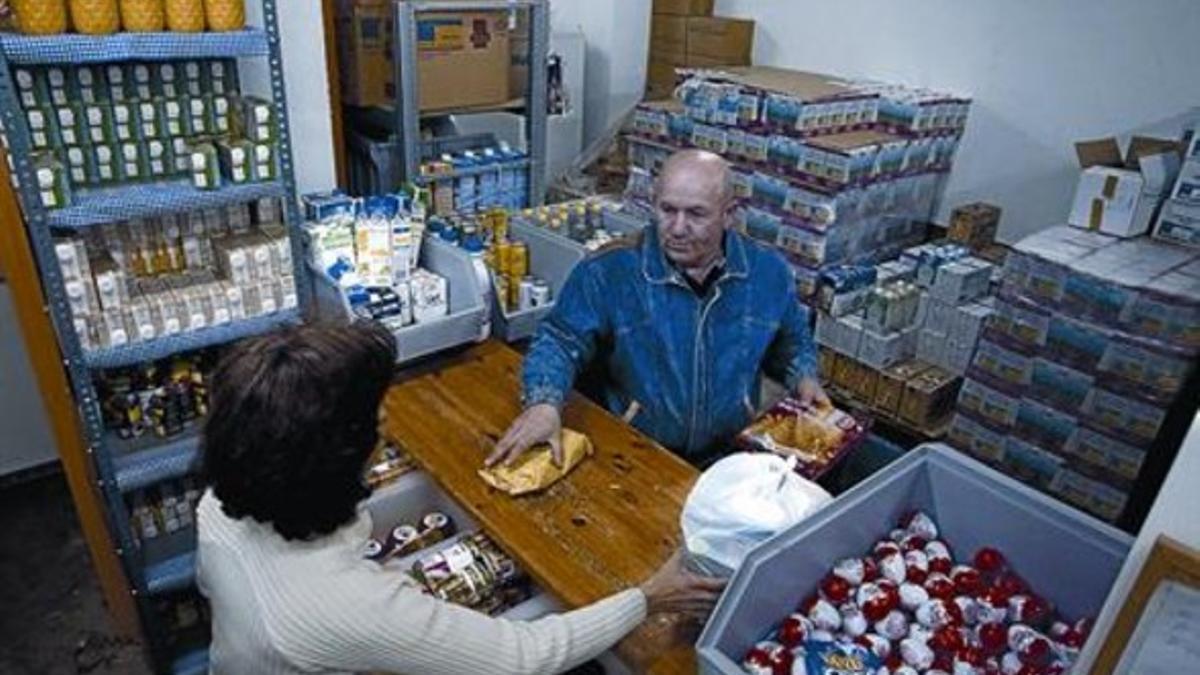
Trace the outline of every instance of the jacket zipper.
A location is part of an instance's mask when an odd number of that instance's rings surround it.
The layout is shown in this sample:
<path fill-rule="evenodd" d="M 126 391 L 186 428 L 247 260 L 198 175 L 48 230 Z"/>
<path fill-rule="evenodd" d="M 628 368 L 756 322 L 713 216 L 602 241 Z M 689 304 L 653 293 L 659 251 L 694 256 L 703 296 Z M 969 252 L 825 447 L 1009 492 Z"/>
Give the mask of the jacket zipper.
<path fill-rule="evenodd" d="M 689 454 L 692 452 L 699 405 L 699 386 L 701 381 L 700 374 L 702 340 L 704 324 L 709 310 L 720 297 L 722 288 L 718 279 L 713 295 L 704 305 L 701 311 L 697 322 L 693 347 L 693 396 L 691 420 L 688 431 L 687 450 Z"/>

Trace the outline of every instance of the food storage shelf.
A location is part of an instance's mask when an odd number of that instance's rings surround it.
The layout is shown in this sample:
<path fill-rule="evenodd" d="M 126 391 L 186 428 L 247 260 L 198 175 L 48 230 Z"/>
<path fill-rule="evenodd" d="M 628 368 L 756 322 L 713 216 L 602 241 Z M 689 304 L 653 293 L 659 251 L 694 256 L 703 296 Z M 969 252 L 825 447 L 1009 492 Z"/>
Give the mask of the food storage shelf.
<path fill-rule="evenodd" d="M 510 223 L 510 234 L 516 239 L 526 243 L 528 248 L 531 274 L 547 282 L 551 288 L 551 302 L 543 306 L 522 310 L 506 311 L 501 304 L 497 295 L 493 292 L 493 330 L 496 336 L 510 343 L 531 337 L 541 321 L 551 310 L 572 270 L 585 256 L 585 249 L 565 237 L 548 232 L 536 226 L 515 220 Z"/>
<path fill-rule="evenodd" d="M 486 295 L 474 270 L 474 264 L 469 254 L 452 244 L 427 236 L 422 244 L 421 267 L 446 278 L 448 283 L 449 314 L 434 320 L 415 323 L 393 330 L 397 343 L 397 363 L 406 363 L 437 352 L 487 339 L 490 308 L 485 302 Z M 315 305 L 322 318 L 349 321 L 355 318 L 348 302 L 336 283 L 320 270 L 313 269 Z"/>
<path fill-rule="evenodd" d="M 839 559 L 868 551 L 908 511 L 921 508 L 935 519 L 948 545 L 966 556 L 986 545 L 1002 550 L 1015 571 L 1042 593 L 1069 619 L 1097 616 L 1131 546 L 1131 536 L 1048 497 L 942 444 L 925 444 L 894 461 L 804 521 L 755 547 L 734 575 L 696 644 L 701 673 L 740 673 L 743 654 L 795 608 Z"/>
<path fill-rule="evenodd" d="M 218 326 L 189 331 L 175 335 L 127 344 L 119 347 L 103 348 L 84 352 L 84 359 L 87 366 L 92 369 L 120 367 L 167 357 L 173 354 L 231 342 L 238 339 L 266 332 L 279 326 L 300 322 L 301 314 L 299 308 L 291 308 L 262 316 L 241 320 Z"/>
<path fill-rule="evenodd" d="M 152 595 L 158 595 L 186 589 L 192 585 L 195 575 L 195 552 L 191 551 L 168 559 L 156 564 L 147 567 L 145 571 L 145 591 Z"/>
<path fill-rule="evenodd" d="M 201 648 L 187 653 L 174 660 L 171 664 L 170 671 L 173 675 L 206 675 L 209 671 L 209 654 L 207 648 Z"/>
<path fill-rule="evenodd" d="M 134 440 L 119 439 L 115 434 L 108 434 L 106 443 L 114 458 L 113 467 L 118 490 L 127 492 L 139 489 L 167 480 L 187 476 L 195 470 L 199 455 L 200 435 L 200 424 L 198 420 L 194 426 L 179 436 L 163 439 L 148 435 Z"/>
<path fill-rule="evenodd" d="M 0 43 L 10 64 L 32 65 L 37 64 L 78 64 L 136 60 L 141 61 L 153 61 L 214 58 L 262 57 L 269 54 L 268 38 L 265 31 L 253 27 L 238 31 L 189 33 L 160 32 L 144 33 L 124 32 L 97 36 L 74 34 L 42 36 L 27 36 L 14 33 L 0 33 Z"/>
<path fill-rule="evenodd" d="M 100 188 L 82 188 L 74 192 L 72 206 L 46 211 L 46 220 L 51 227 L 77 229 L 119 221 L 185 211 L 201 210 L 254 201 L 261 198 L 286 198 L 287 190 L 283 182 L 277 181 L 225 186 L 215 190 L 198 190 L 186 179 Z"/>

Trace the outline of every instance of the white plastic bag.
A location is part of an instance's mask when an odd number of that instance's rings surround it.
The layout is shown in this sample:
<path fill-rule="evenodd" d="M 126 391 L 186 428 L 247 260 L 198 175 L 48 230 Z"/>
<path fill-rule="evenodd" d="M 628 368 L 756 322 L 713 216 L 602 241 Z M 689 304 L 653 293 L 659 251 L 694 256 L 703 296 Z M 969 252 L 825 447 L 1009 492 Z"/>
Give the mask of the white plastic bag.
<path fill-rule="evenodd" d="M 700 572 L 716 576 L 728 576 L 739 566 L 748 552 L 760 542 L 786 529 L 810 515 L 833 498 L 820 486 L 794 473 L 794 462 L 769 453 L 736 453 L 720 460 L 703 473 L 688 496 L 681 515 L 681 526 L 688 553 L 688 564 Z"/>

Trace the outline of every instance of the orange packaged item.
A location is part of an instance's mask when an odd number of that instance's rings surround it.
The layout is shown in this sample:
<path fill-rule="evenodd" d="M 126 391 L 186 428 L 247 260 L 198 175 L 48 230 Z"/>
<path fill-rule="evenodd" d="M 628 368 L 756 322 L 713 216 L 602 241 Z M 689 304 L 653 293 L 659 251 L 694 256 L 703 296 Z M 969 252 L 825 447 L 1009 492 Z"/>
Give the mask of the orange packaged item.
<path fill-rule="evenodd" d="M 782 400 L 757 419 L 736 437 L 735 444 L 743 450 L 772 452 L 785 458 L 794 456 L 797 460 L 796 472 L 811 480 L 815 480 L 833 466 L 837 461 L 866 437 L 866 426 L 855 417 L 832 406 L 818 407 L 803 405 L 796 399 L 789 397 Z"/>
<path fill-rule="evenodd" d="M 204 4 L 208 30 L 213 31 L 229 31 L 242 30 L 246 25 L 244 0 L 204 0 Z"/>
<path fill-rule="evenodd" d="M 70 16 L 73 27 L 79 33 L 91 35 L 103 35 L 116 33 L 120 28 L 120 16 L 118 4 L 118 0 L 70 0 Z"/>
<path fill-rule="evenodd" d="M 164 0 L 167 30 L 174 32 L 204 32 L 206 23 L 204 5 L 204 0 Z"/>
<path fill-rule="evenodd" d="M 163 0 L 120 0 L 121 19 L 124 30 L 131 32 L 157 32 L 163 30 L 165 21 L 163 4 Z"/>
<path fill-rule="evenodd" d="M 66 5 L 64 0 L 11 0 L 10 4 L 17 29 L 22 33 L 28 35 L 47 35 L 60 34 L 66 32 L 68 26 Z"/>

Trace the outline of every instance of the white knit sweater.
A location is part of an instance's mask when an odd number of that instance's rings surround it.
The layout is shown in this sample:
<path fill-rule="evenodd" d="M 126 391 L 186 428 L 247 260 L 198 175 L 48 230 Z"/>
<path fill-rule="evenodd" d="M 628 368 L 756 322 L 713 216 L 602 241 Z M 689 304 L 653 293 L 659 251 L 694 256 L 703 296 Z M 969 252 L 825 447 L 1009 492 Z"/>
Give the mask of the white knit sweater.
<path fill-rule="evenodd" d="M 431 598 L 401 580 L 404 576 L 360 557 L 372 527 L 365 508 L 352 523 L 314 542 L 286 541 L 270 527 L 246 518 L 233 520 L 223 513 L 219 500 L 208 490 L 198 506 L 197 584 L 212 606 L 211 672 L 217 675 L 319 673 L 382 671 L 412 675 L 451 675 L 558 672 L 569 669 L 605 651 L 646 618 L 645 595 L 638 589 L 627 590 L 581 609 L 528 622 L 500 620 Z"/>

